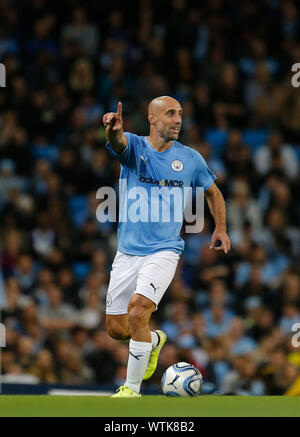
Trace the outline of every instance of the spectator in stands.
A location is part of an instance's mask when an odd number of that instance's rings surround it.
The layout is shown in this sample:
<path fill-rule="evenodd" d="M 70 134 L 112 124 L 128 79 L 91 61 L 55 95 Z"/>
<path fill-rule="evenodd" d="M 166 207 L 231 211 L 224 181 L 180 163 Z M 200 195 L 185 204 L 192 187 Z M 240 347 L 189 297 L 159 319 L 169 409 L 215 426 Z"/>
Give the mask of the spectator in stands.
<path fill-rule="evenodd" d="M 46 329 L 53 332 L 57 331 L 66 330 L 70 329 L 75 326 L 77 318 L 77 313 L 75 309 L 70 305 L 63 302 L 63 298 L 62 293 L 60 289 L 57 285 L 53 284 L 48 287 L 47 292 L 48 305 L 40 309 L 39 314 L 39 319 L 42 326 Z"/>
<path fill-rule="evenodd" d="M 99 384 L 108 382 L 113 380 L 118 364 L 115 357 L 114 352 L 117 346 L 117 341 L 113 340 L 106 332 L 98 330 L 94 333 L 93 337 L 94 345 L 94 349 L 87 355 L 86 360 L 89 366 L 93 370 L 94 376 L 94 381 Z M 117 358 L 119 361 L 119 357 L 117 353 Z"/>
<path fill-rule="evenodd" d="M 262 228 L 262 219 L 261 214 L 255 199 L 251 198 L 251 194 L 249 186 L 247 183 L 241 180 L 235 180 L 233 184 L 232 191 L 232 196 L 229 200 L 227 209 L 228 221 L 229 229 L 242 229 L 246 223 L 250 223 L 251 227 L 256 230 Z"/>
<path fill-rule="evenodd" d="M 71 41 L 79 45 L 79 53 L 83 55 L 91 56 L 95 56 L 97 52 L 99 41 L 99 32 L 96 26 L 90 23 L 87 18 L 85 9 L 81 7 L 76 7 L 72 12 L 72 18 L 70 23 L 65 25 L 62 30 L 62 46 L 66 55 L 68 55 L 68 45 Z"/>
<path fill-rule="evenodd" d="M 168 314 L 168 319 L 162 324 L 162 328 L 167 335 L 171 342 L 175 340 L 181 331 L 191 328 L 191 323 L 188 316 L 188 309 L 187 304 L 183 301 L 176 301 L 170 304 L 167 308 Z"/>
<path fill-rule="evenodd" d="M 272 170 L 280 170 L 291 180 L 296 178 L 298 173 L 298 161 L 296 156 L 292 149 L 289 145 L 283 143 L 283 139 L 281 133 L 278 131 L 273 131 L 268 138 L 268 144 L 260 147 L 256 152 L 254 160 L 257 171 L 259 175 L 264 176 Z"/>
<path fill-rule="evenodd" d="M 224 66 L 220 80 L 214 93 L 214 112 L 216 124 L 219 128 L 227 128 L 230 126 L 237 127 L 241 127 L 244 125 L 246 117 L 246 112 L 244 104 L 244 99 L 242 90 L 238 80 L 237 69 L 233 64 L 228 63 Z"/>
<path fill-rule="evenodd" d="M 230 327 L 232 321 L 233 315 L 232 311 L 227 309 L 220 303 L 213 303 L 209 308 L 203 312 L 203 316 L 205 321 L 206 333 L 207 338 L 215 338 L 223 336 L 229 333 Z"/>
<path fill-rule="evenodd" d="M 248 356 L 237 356 L 234 361 L 234 370 L 228 372 L 222 382 L 221 391 L 226 394 L 237 395 L 259 396 L 265 394 L 266 390 L 265 384 L 262 381 L 258 376 L 258 368 L 254 361 Z"/>
<path fill-rule="evenodd" d="M 39 381 L 45 383 L 52 384 L 57 382 L 57 377 L 55 373 L 53 357 L 52 353 L 46 349 L 42 349 L 37 356 L 35 361 L 32 366 L 27 369 L 27 372 L 37 377 Z"/>
<path fill-rule="evenodd" d="M 229 357 L 228 348 L 225 342 L 218 338 L 214 339 L 210 339 L 207 344 L 207 348 L 209 360 L 205 366 L 205 380 L 212 382 L 217 390 L 220 390 L 221 385 L 226 376 L 231 370 L 231 366 Z"/>

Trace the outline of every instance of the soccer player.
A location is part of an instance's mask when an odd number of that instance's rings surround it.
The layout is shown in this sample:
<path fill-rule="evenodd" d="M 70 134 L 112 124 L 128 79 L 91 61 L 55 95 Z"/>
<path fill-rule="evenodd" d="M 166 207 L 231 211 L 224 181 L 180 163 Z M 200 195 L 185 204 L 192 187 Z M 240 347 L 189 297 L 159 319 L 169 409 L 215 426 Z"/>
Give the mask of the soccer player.
<path fill-rule="evenodd" d="M 142 381 L 151 377 L 156 368 L 159 354 L 166 340 L 166 334 L 160 330 L 150 331 L 149 322 L 152 313 L 156 308 L 173 278 L 180 256 L 184 248 L 184 242 L 180 236 L 182 221 L 162 221 L 146 220 L 135 221 L 129 220 L 119 220 L 118 231 L 118 250 L 113 262 L 106 303 L 106 326 L 111 337 L 125 341 L 130 339 L 126 381 L 112 397 L 140 397 L 140 388 Z M 148 118 L 150 125 L 150 136 L 139 136 L 123 131 L 122 105 L 119 101 L 116 113 L 106 113 L 103 117 L 103 122 L 106 127 L 107 149 L 121 164 L 121 172 L 120 179 L 127 181 L 127 191 L 120 191 L 121 210 L 122 214 L 130 209 L 129 200 L 124 198 L 126 193 L 133 189 L 143 188 L 147 193 L 150 208 L 151 188 L 156 187 L 157 191 L 164 187 L 203 187 L 206 200 L 215 222 L 215 229 L 212 235 L 210 247 L 227 253 L 230 249 L 230 241 L 226 231 L 226 213 L 225 204 L 222 194 L 214 183 L 215 177 L 200 154 L 193 149 L 185 146 L 177 141 L 181 129 L 183 112 L 179 102 L 168 96 L 162 96 L 151 101 L 148 110 Z M 215 248 L 216 240 L 222 243 Z"/>

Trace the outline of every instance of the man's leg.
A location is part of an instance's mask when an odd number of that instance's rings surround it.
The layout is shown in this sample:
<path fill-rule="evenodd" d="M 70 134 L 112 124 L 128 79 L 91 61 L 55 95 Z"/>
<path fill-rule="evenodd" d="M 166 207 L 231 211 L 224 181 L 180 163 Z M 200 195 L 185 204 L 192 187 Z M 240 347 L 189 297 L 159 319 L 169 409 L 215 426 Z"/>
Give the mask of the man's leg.
<path fill-rule="evenodd" d="M 178 262 L 180 256 L 176 253 L 171 251 L 161 251 L 147 257 L 140 270 L 137 280 L 136 293 L 140 293 L 151 301 L 155 303 L 155 307 L 157 307 L 174 276 Z M 157 330 L 152 332 L 151 331 L 152 345 L 152 349 L 148 365 L 143 380 L 149 379 L 153 374 L 157 366 L 159 355 L 167 339 L 166 335 L 163 331 Z"/>
<path fill-rule="evenodd" d="M 132 261 L 127 255 L 118 255 L 118 263 L 114 263 L 108 292 L 107 307 L 107 328 L 110 335 L 114 338 L 124 340 L 131 338 L 129 345 L 129 356 L 127 370 L 127 378 L 125 386 L 121 387 L 113 397 L 124 397 L 139 396 L 140 387 L 142 380 L 150 378 L 156 368 L 160 351 L 166 340 L 166 335 L 161 331 L 150 332 L 149 323 L 152 314 L 170 283 L 174 275 L 179 257 L 175 252 L 165 251 L 145 257 L 140 257 L 140 264 L 134 263 L 134 272 L 131 276 L 131 262 L 123 264 L 123 260 Z M 134 295 L 128 296 L 129 290 L 135 290 Z M 124 314 L 126 309 L 128 314 Z M 116 315 L 120 311 L 121 315 Z"/>
<path fill-rule="evenodd" d="M 155 308 L 155 304 L 145 296 L 135 293 L 130 300 L 128 308 L 128 319 L 131 338 L 129 345 L 129 354 L 127 370 L 127 376 L 125 385 L 132 389 L 137 393 L 139 393 L 141 384 L 147 368 L 152 348 L 152 339 L 149 327 L 149 322 L 151 315 Z"/>
<path fill-rule="evenodd" d="M 147 368 L 151 352 L 157 343 L 157 337 L 149 328 L 149 321 L 152 313 L 155 308 L 155 304 L 147 298 L 139 294 L 134 294 L 129 301 L 128 310 L 128 314 L 114 315 L 106 314 L 106 324 L 109 335 L 114 338 L 120 340 L 125 341 L 130 338 L 129 345 L 129 353 L 127 369 L 127 376 L 125 385 L 119 388 L 117 392 L 113 397 L 130 397 L 139 396 L 140 387 Z"/>

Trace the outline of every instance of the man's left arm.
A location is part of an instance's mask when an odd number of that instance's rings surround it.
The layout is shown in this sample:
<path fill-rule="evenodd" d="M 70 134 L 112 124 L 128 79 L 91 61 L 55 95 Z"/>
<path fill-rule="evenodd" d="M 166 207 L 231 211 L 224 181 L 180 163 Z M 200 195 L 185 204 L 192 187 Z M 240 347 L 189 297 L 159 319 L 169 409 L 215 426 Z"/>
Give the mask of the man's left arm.
<path fill-rule="evenodd" d="M 222 194 L 216 185 L 213 183 L 209 189 L 205 191 L 205 196 L 211 213 L 214 218 L 215 224 L 215 229 L 212 235 L 210 246 L 210 249 L 222 250 L 226 253 L 229 251 L 231 246 L 229 238 L 226 231 L 226 208 L 224 199 Z M 214 247 L 217 240 L 221 240 L 221 245 L 218 247 Z"/>

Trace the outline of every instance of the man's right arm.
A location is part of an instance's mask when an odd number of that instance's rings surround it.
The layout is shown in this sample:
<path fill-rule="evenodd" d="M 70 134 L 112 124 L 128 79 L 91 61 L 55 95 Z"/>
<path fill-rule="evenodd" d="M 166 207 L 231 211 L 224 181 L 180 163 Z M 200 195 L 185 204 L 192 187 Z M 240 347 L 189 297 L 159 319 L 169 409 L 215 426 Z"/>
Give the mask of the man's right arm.
<path fill-rule="evenodd" d="M 127 139 L 123 131 L 122 108 L 122 104 L 120 101 L 118 104 L 118 108 L 116 113 L 106 113 L 103 117 L 103 123 L 106 128 L 106 138 L 115 152 L 118 153 L 122 153 L 127 145 Z"/>

